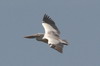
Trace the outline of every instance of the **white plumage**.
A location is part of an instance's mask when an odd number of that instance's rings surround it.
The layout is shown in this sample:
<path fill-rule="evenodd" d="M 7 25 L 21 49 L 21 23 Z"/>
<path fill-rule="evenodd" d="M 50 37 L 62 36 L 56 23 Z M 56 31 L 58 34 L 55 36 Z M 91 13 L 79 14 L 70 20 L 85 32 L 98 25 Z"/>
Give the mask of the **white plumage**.
<path fill-rule="evenodd" d="M 49 46 L 54 49 L 61 53 L 63 52 L 63 47 L 64 45 L 68 45 L 68 42 L 66 40 L 62 40 L 59 35 L 60 35 L 60 31 L 58 29 L 55 23 L 50 17 L 45 14 L 43 18 L 42 26 L 44 27 L 45 33 L 40 33 L 29 36 L 25 36 L 25 38 L 36 38 L 36 40 L 41 41 L 47 43 L 48 43 Z"/>

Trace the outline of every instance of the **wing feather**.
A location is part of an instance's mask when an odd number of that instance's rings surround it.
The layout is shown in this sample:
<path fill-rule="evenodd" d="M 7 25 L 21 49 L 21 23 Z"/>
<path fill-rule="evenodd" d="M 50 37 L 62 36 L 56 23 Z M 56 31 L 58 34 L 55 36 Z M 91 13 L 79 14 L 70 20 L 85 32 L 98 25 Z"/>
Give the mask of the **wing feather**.
<path fill-rule="evenodd" d="M 56 46 L 54 49 L 61 53 L 63 53 L 63 45 L 61 46 Z"/>
<path fill-rule="evenodd" d="M 57 27 L 55 23 L 49 16 L 45 14 L 43 18 L 43 23 L 42 24 L 45 30 L 45 33 L 51 32 L 55 32 L 55 34 L 59 35 L 60 33 L 60 32 Z"/>

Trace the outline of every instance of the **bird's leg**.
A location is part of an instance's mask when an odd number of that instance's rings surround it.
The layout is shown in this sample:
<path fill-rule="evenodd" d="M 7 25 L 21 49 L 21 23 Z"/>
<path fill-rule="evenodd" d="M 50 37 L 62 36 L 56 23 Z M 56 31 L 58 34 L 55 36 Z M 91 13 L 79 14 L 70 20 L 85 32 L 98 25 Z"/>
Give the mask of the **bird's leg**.
<path fill-rule="evenodd" d="M 52 48 L 55 48 L 55 46 L 51 44 L 48 45 Z"/>

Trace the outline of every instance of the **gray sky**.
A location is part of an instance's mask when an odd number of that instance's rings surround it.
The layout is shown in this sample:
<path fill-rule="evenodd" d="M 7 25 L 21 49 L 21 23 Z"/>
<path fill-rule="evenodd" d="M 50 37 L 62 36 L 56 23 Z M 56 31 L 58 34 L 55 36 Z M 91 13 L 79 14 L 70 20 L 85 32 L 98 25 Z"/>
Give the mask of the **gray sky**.
<path fill-rule="evenodd" d="M 56 0 L 0 0 L 0 66 L 100 66 L 100 0 Z M 27 35 L 31 35 L 31 34 L 40 32 L 44 32 L 42 25 L 41 26 L 43 16 L 45 13 L 49 15 L 56 23 L 61 32 L 61 37 L 69 41 L 70 45 L 64 47 L 64 52 L 65 53 L 61 54 L 53 49 L 49 48 L 49 46 L 48 45 L 41 42 L 38 42 L 35 40 L 24 39 L 23 37 Z"/>

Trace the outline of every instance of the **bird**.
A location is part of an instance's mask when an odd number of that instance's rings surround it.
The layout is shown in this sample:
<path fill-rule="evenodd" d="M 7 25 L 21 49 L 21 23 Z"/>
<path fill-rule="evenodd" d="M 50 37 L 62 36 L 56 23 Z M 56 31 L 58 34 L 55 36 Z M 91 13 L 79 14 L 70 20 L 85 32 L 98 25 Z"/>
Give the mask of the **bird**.
<path fill-rule="evenodd" d="M 64 45 L 68 45 L 69 44 L 67 40 L 64 40 L 60 38 L 60 32 L 54 21 L 50 18 L 51 17 L 46 14 L 45 13 L 42 21 L 42 25 L 44 29 L 44 33 L 39 33 L 31 35 L 26 36 L 23 38 L 29 38 L 30 39 L 34 38 L 38 41 L 44 42 L 45 43 L 49 45 L 49 47 L 54 49 L 61 53 L 63 53 L 63 49 Z"/>

